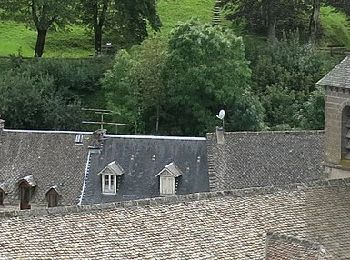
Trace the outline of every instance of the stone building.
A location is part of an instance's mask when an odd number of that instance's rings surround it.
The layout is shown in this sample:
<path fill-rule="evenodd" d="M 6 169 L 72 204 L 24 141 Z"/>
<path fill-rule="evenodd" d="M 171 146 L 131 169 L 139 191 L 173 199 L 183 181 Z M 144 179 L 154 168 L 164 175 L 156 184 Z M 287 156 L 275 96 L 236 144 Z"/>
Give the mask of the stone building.
<path fill-rule="evenodd" d="M 350 75 L 350 56 L 348 56 L 338 65 L 316 84 L 319 86 L 324 87 L 326 92 L 325 115 L 325 129 L 326 133 L 325 140 L 325 167 L 329 178 L 333 178 L 350 177 Z"/>
<path fill-rule="evenodd" d="M 34 205 L 42 205 L 29 210 L 0 210 L 0 259 L 222 259 L 312 260 L 341 259 L 350 259 L 350 190 L 348 140 L 350 93 L 350 58 L 348 57 L 317 84 L 326 87 L 326 132 L 319 131 L 243 133 L 225 133 L 220 130 L 203 138 L 136 136 L 117 136 L 107 135 L 102 132 L 91 133 L 4 130 L 4 122 L 0 120 L 0 199 L 6 202 L 5 209 L 13 203 L 25 208 Z"/>
<path fill-rule="evenodd" d="M 16 208 L 28 209 L 33 207 L 62 206 L 102 203 L 174 195 L 180 195 L 220 190 L 277 185 L 284 185 L 298 182 L 302 183 L 324 178 L 322 169 L 323 153 L 323 131 L 245 133 L 227 133 L 222 137 L 223 143 L 217 142 L 216 134 L 208 134 L 207 138 L 197 137 L 131 136 L 107 135 L 102 132 L 95 133 L 83 132 L 9 130 L 2 127 L 0 135 L 0 206 L 0 211 Z"/>
<path fill-rule="evenodd" d="M 19 207 L 23 209 L 52 206 L 64 206 L 82 204 L 90 204 L 154 197 L 164 195 L 185 194 L 209 191 L 207 168 L 206 138 L 138 136 L 117 136 L 83 132 L 9 130 L 4 128 L 4 123 L 2 119 L 0 133 L 0 210 L 13 209 Z M 168 175 L 165 182 L 161 182 L 165 177 L 166 173 L 174 173 L 171 168 L 178 169 L 178 174 L 172 177 Z M 162 194 L 161 190 L 167 190 L 168 185 L 171 189 L 171 193 Z"/>

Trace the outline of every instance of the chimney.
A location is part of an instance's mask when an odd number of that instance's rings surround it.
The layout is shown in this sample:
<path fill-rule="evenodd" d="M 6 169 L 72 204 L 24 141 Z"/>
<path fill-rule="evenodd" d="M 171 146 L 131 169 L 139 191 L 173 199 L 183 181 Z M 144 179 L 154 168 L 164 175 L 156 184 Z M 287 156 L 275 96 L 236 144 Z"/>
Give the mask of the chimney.
<path fill-rule="evenodd" d="M 225 144 L 225 138 L 224 134 L 225 132 L 223 127 L 218 127 L 217 125 L 216 130 L 216 138 L 217 144 Z"/>
<path fill-rule="evenodd" d="M 4 120 L 0 118 L 0 133 L 4 130 L 5 126 L 5 120 Z"/>
<path fill-rule="evenodd" d="M 89 147 L 90 152 L 93 153 L 100 153 L 101 150 L 103 145 L 103 141 L 105 138 L 106 130 L 104 129 L 101 129 L 97 130 L 93 133 L 91 145 Z"/>

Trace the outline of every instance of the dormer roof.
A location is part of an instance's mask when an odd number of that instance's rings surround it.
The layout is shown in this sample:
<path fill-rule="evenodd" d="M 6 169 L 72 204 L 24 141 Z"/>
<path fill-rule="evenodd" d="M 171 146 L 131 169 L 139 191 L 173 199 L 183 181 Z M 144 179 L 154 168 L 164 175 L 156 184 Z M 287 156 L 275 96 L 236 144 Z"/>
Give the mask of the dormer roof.
<path fill-rule="evenodd" d="M 329 73 L 316 83 L 316 85 L 321 86 L 337 87 L 344 88 L 350 88 L 350 56 L 347 56 L 342 62 L 334 67 Z"/>
<path fill-rule="evenodd" d="M 46 190 L 45 195 L 49 194 L 47 193 L 50 192 L 52 190 L 54 190 L 58 195 L 62 195 L 61 194 L 60 190 L 57 185 L 53 185 L 55 186 L 52 186 Z"/>
<path fill-rule="evenodd" d="M 0 182 L 0 190 L 1 190 L 6 193 L 7 191 L 6 186 L 4 182 Z"/>
<path fill-rule="evenodd" d="M 124 170 L 123 169 L 119 164 L 114 161 L 110 163 L 102 170 L 102 171 L 98 173 L 98 175 L 105 174 L 114 175 L 119 176 L 124 174 Z"/>
<path fill-rule="evenodd" d="M 33 175 L 28 175 L 20 179 L 18 183 L 20 183 L 24 181 L 26 181 L 26 183 L 32 187 L 35 187 L 36 185 L 36 183 L 34 179 Z"/>
<path fill-rule="evenodd" d="M 182 171 L 176 166 L 174 162 L 172 162 L 164 167 L 156 176 L 167 175 L 174 176 L 172 177 L 177 177 L 182 175 Z"/>

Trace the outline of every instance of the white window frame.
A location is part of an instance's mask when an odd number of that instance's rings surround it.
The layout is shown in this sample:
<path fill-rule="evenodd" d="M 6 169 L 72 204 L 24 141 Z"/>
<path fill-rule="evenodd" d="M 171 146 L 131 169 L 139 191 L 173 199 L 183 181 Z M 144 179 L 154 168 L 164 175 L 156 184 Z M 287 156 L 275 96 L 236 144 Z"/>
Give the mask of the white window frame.
<path fill-rule="evenodd" d="M 115 195 L 117 190 L 117 176 L 113 174 L 101 174 L 102 178 L 102 194 L 107 195 Z M 105 179 L 107 177 L 108 177 L 108 181 L 107 182 L 108 186 L 106 186 Z M 113 179 L 114 180 L 113 185 L 111 181 L 111 180 Z"/>

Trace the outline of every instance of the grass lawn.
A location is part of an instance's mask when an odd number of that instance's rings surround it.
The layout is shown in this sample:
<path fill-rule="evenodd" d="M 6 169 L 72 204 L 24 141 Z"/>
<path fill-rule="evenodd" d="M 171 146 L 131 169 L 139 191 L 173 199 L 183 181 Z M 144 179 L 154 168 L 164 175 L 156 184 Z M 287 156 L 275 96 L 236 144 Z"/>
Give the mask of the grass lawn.
<path fill-rule="evenodd" d="M 64 31 L 52 32 L 48 32 L 45 47 L 45 57 L 81 57 L 88 56 L 93 53 L 93 46 L 83 27 L 77 26 L 73 26 Z M 16 55 L 20 54 L 26 57 L 30 57 L 34 56 L 34 49 L 36 38 L 36 31 L 27 27 L 23 24 L 11 22 L 0 22 L 0 56 Z"/>
<path fill-rule="evenodd" d="M 163 26 L 161 29 L 163 33 L 169 33 L 172 29 L 179 21 L 183 22 L 188 20 L 192 18 L 197 18 L 203 22 L 211 22 L 213 15 L 213 11 L 215 0 L 160 0 L 158 3 L 158 12 L 160 16 Z"/>
<path fill-rule="evenodd" d="M 214 0 L 159 0 L 158 5 L 158 11 L 163 24 L 161 31 L 162 34 L 168 34 L 175 25 L 180 21 L 185 21 L 193 17 L 197 18 L 204 22 L 210 22 L 212 18 L 212 12 L 214 4 Z M 93 53 L 93 43 L 91 38 L 86 34 L 86 30 L 80 26 L 73 26 L 68 29 L 70 30 L 56 32 L 48 31 L 44 55 L 46 57 L 87 57 Z M 32 57 L 34 54 L 34 48 L 36 37 L 36 31 L 27 27 L 23 24 L 11 22 L 0 22 L 0 56 L 4 56 L 21 54 L 26 57 Z"/>

